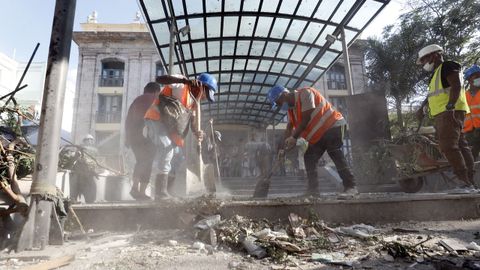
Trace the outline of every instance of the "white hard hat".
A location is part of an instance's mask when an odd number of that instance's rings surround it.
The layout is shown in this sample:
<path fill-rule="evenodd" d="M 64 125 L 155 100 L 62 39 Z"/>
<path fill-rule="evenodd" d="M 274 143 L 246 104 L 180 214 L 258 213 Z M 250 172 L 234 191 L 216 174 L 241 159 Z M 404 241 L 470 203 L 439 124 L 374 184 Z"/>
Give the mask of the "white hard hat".
<path fill-rule="evenodd" d="M 94 138 L 91 134 L 87 134 L 83 140 L 90 140 L 88 139 L 93 140 L 94 140 Z"/>
<path fill-rule="evenodd" d="M 443 48 L 440 46 L 436 44 L 433 44 L 426 46 L 419 51 L 418 53 L 418 57 L 416 61 L 416 64 L 419 65 L 421 64 L 421 58 L 429 54 L 436 52 L 443 52 Z"/>

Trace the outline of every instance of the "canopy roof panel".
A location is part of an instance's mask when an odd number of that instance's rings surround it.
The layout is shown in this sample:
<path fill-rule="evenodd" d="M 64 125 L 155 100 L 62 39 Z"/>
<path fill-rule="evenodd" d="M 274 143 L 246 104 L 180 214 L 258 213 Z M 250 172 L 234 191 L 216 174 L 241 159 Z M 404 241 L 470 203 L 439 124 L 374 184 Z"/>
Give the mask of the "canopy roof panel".
<path fill-rule="evenodd" d="M 174 55 L 174 70 L 192 78 L 204 72 L 209 72 L 217 78 L 219 85 L 219 91 L 216 95 L 216 102 L 202 105 L 202 112 L 205 117 L 212 117 L 218 123 L 227 123 L 263 126 L 280 121 L 284 117 L 283 113 L 272 111 L 265 95 L 273 85 L 279 84 L 291 89 L 314 85 L 342 53 L 341 34 L 344 27 L 347 44 L 351 45 L 357 37 L 390 0 L 225 0 L 138 0 L 163 63 L 168 71 L 170 26 L 173 18 L 176 30 L 188 25 L 191 29 L 187 35 L 177 34 Z M 332 43 L 327 41 L 327 35 L 332 35 L 338 38 Z"/>

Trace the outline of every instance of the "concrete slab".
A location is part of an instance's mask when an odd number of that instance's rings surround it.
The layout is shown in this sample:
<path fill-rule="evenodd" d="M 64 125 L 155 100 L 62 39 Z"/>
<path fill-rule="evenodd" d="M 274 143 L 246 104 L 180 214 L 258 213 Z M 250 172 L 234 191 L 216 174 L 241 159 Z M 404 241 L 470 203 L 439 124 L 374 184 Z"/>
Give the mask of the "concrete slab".
<path fill-rule="evenodd" d="M 307 216 L 313 213 L 326 222 L 351 224 L 358 223 L 386 223 L 404 221 L 432 221 L 473 219 L 480 218 L 480 194 L 415 194 L 393 193 L 380 193 L 376 194 L 361 194 L 354 198 L 345 198 L 331 194 L 327 194 L 319 198 L 278 198 L 269 200 L 255 201 L 237 198 L 226 200 L 191 199 L 173 202 L 169 201 L 158 203 L 153 202 L 137 203 L 109 203 L 74 205 L 73 207 L 85 227 L 97 230 L 129 230 L 141 228 L 152 228 L 159 229 L 182 228 L 191 226 L 181 218 L 183 213 L 203 213 L 210 214 L 217 213 L 225 217 L 239 215 L 254 218 L 267 218 L 271 220 L 285 220 L 289 213 L 293 212 L 303 216 Z"/>

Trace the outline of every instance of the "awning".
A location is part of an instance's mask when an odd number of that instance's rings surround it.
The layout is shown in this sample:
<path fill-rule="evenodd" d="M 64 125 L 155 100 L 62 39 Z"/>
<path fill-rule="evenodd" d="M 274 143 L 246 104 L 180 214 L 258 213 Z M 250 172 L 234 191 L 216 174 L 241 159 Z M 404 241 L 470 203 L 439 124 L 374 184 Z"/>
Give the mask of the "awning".
<path fill-rule="evenodd" d="M 178 30 L 187 25 L 191 28 L 187 35 L 177 34 L 174 55 L 174 70 L 192 78 L 203 72 L 208 72 L 215 76 L 219 83 L 219 91 L 216 95 L 216 102 L 202 104 L 202 114 L 206 119 L 213 118 L 215 123 L 242 124 L 262 127 L 282 120 L 284 114 L 272 111 L 265 95 L 274 84 L 283 85 L 290 89 L 294 89 L 304 86 L 313 86 L 342 53 L 341 32 L 345 29 L 346 41 L 350 45 L 383 8 L 388 4 L 390 0 L 219 0 L 139 0 L 141 8 L 163 63 L 168 71 L 169 43 L 169 31 L 173 16 Z M 327 41 L 327 35 L 332 35 L 338 38 L 332 43 Z"/>

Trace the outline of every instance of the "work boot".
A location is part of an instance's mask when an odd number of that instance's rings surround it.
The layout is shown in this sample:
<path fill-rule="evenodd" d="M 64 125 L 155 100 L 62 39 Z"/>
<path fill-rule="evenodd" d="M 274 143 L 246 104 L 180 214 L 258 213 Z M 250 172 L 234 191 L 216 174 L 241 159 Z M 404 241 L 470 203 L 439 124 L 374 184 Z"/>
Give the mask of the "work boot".
<path fill-rule="evenodd" d="M 155 201 L 157 201 L 171 198 L 171 197 L 167 190 L 168 186 L 168 174 L 157 174 L 156 178 L 155 189 Z"/>

